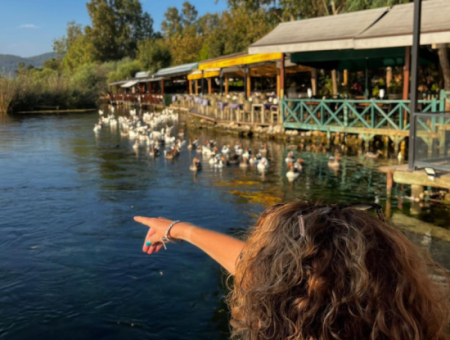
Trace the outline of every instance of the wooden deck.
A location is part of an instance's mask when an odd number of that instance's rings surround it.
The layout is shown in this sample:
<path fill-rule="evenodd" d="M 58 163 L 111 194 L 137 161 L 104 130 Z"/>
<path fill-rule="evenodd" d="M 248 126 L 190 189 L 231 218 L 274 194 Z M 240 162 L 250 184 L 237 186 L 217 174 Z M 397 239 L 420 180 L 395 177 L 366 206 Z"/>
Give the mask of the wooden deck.
<path fill-rule="evenodd" d="M 258 126 L 265 127 L 274 126 L 277 124 L 265 123 L 260 123 L 256 122 L 256 123 L 241 121 L 237 121 L 223 120 L 219 118 L 203 114 L 197 112 L 195 108 L 193 108 L 187 113 L 191 116 L 196 117 L 210 121 L 216 123 L 228 124 L 233 123 L 240 125 L 243 125 L 255 127 L 260 127 Z"/>

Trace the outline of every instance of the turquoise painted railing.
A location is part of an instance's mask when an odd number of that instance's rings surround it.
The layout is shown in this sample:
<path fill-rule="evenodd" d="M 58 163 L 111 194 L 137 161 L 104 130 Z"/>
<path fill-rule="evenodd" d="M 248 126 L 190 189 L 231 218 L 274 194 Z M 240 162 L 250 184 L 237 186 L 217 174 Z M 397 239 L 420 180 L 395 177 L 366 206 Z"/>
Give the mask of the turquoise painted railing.
<path fill-rule="evenodd" d="M 281 102 L 282 121 L 284 128 L 291 128 L 326 131 L 330 130 L 335 131 L 353 131 L 359 129 L 409 131 L 409 100 L 363 100 L 341 99 L 283 99 Z M 419 100 L 419 107 L 421 112 L 433 112 L 444 111 L 445 106 L 445 102 L 450 103 L 450 93 L 442 91 L 439 99 L 423 100 Z M 424 131 L 435 132 L 437 124 L 450 124 L 450 120 L 444 120 L 444 118 L 430 118 L 428 122 L 418 121 Z"/>

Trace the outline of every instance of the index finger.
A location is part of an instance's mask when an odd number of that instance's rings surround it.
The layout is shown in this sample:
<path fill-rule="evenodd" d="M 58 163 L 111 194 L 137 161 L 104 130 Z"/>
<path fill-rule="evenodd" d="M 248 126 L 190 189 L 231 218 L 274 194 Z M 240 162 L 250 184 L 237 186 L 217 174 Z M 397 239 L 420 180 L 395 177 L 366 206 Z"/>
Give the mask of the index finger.
<path fill-rule="evenodd" d="M 149 227 L 151 227 L 151 223 L 153 219 L 152 218 L 137 216 L 136 217 L 135 215 L 134 220 L 137 222 L 145 225 Z"/>

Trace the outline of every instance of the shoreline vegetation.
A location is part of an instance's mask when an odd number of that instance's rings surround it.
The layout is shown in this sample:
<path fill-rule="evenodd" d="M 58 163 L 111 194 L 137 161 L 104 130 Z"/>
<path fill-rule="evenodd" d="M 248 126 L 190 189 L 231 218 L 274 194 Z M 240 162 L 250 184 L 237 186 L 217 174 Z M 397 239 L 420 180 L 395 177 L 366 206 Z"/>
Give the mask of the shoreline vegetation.
<path fill-rule="evenodd" d="M 91 21 L 89 25 L 83 26 L 73 21 L 68 23 L 65 35 L 54 40 L 53 49 L 58 57 L 46 61 L 40 69 L 20 62 L 14 76 L 0 74 L 0 114 L 39 110 L 51 107 L 63 110 L 74 109 L 86 109 L 98 106 L 102 99 L 108 96 L 108 83 L 133 78 L 137 72 L 144 71 L 153 74 L 161 68 L 202 61 L 247 50 L 249 45 L 267 34 L 280 23 L 362 10 L 411 2 L 411 0 L 376 0 L 372 1 L 350 0 L 335 0 L 319 2 L 315 0 L 295 1 L 249 0 L 227 0 L 227 9 L 217 13 L 206 13 L 200 16 L 195 6 L 185 0 L 180 8 L 168 6 L 159 31 L 155 31 L 151 14 L 144 11 L 140 0 L 89 0 L 85 5 Z M 441 72 L 444 76 L 436 86 L 450 91 L 450 62 L 442 63 L 443 59 L 448 58 L 448 45 L 438 49 L 441 60 L 440 71 L 435 68 L 428 72 L 438 79 Z M 344 93 L 349 88 L 341 88 L 337 81 L 337 72 L 327 72 L 318 81 L 319 95 L 329 95 L 330 91 Z"/>

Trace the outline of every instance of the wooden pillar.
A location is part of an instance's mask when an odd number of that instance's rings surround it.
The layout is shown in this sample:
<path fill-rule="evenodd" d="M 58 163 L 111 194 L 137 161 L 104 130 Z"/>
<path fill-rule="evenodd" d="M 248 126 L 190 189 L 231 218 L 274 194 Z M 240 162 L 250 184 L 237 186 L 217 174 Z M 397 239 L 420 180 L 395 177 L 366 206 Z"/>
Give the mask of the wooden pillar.
<path fill-rule="evenodd" d="M 247 90 L 246 88 L 247 94 L 247 98 L 250 98 L 251 96 L 251 77 L 249 71 L 247 74 Z"/>
<path fill-rule="evenodd" d="M 387 67 L 386 72 L 386 86 L 389 90 L 391 84 L 392 78 L 392 67 Z"/>
<path fill-rule="evenodd" d="M 337 75 L 337 71 L 336 70 L 332 70 L 332 84 L 333 94 L 335 97 L 338 93 Z"/>
<path fill-rule="evenodd" d="M 195 82 L 195 94 L 198 95 L 198 79 L 196 79 Z"/>
<path fill-rule="evenodd" d="M 192 95 L 193 94 L 192 81 L 193 80 L 189 80 L 189 94 Z"/>
<path fill-rule="evenodd" d="M 408 46 L 406 47 L 405 62 L 403 78 L 403 100 L 407 100 L 408 99 L 409 91 L 409 82 L 410 72 L 411 52 L 411 48 L 412 47 Z"/>
<path fill-rule="evenodd" d="M 211 95 L 212 93 L 212 87 L 211 78 L 209 78 L 207 79 L 208 85 L 208 94 Z"/>
<path fill-rule="evenodd" d="M 227 75 L 225 78 L 225 95 L 228 95 L 229 89 L 229 79 Z"/>
<path fill-rule="evenodd" d="M 284 98 L 285 90 L 285 55 L 286 54 L 282 53 L 280 63 L 280 93 L 279 97 L 281 98 Z"/>
<path fill-rule="evenodd" d="M 313 68 L 312 70 L 311 68 L 311 88 L 313 96 L 316 96 L 317 94 L 317 82 L 318 74 L 317 69 Z"/>
<path fill-rule="evenodd" d="M 280 85 L 281 83 L 280 78 L 281 80 L 280 71 L 281 70 L 277 70 L 277 96 L 280 97 L 281 97 L 281 89 Z"/>
<path fill-rule="evenodd" d="M 368 99 L 370 98 L 369 87 L 369 74 L 368 63 L 368 59 L 366 58 L 365 75 L 365 98 Z"/>
<path fill-rule="evenodd" d="M 190 93 L 190 87 L 189 83 L 190 85 L 190 80 L 186 78 L 186 93 Z"/>
<path fill-rule="evenodd" d="M 161 81 L 161 94 L 164 95 L 165 93 L 165 89 L 164 86 L 165 88 L 164 83 L 165 83 L 164 79 L 162 80 Z"/>
<path fill-rule="evenodd" d="M 405 63 L 403 75 L 403 100 L 408 100 L 409 90 L 410 67 L 411 61 L 411 48 L 412 47 L 408 46 L 404 49 L 406 50 L 405 55 Z M 408 121 L 408 116 L 407 118 L 408 113 L 405 109 L 403 114 L 404 122 L 404 126 L 406 126 Z"/>
<path fill-rule="evenodd" d="M 344 70 L 343 73 L 343 85 L 346 86 L 348 85 L 348 70 Z"/>
<path fill-rule="evenodd" d="M 116 95 L 119 94 L 119 85 L 116 85 Z"/>
<path fill-rule="evenodd" d="M 150 95 L 152 92 L 152 83 L 150 82 L 148 82 L 148 91 Z"/>
<path fill-rule="evenodd" d="M 223 77 L 221 73 L 219 80 L 220 86 L 220 95 L 223 95 Z"/>

